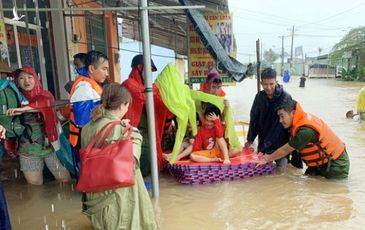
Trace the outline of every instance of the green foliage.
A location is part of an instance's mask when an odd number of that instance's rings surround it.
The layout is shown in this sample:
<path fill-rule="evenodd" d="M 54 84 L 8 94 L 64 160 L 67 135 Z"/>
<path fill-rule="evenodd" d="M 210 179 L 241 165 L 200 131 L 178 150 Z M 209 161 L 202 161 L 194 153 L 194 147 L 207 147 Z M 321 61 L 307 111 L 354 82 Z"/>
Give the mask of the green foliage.
<path fill-rule="evenodd" d="M 330 59 L 330 64 L 335 65 L 340 64 L 343 59 L 346 53 L 350 52 L 353 55 L 351 56 L 358 55 L 363 52 L 365 52 L 365 27 L 359 27 L 351 30 L 342 38 L 340 42 L 339 42 L 333 47 L 329 57 Z"/>
<path fill-rule="evenodd" d="M 341 75 L 341 79 L 345 81 L 365 81 L 365 68 L 363 67 L 356 67 L 349 70 L 347 70 L 343 68 L 342 71 Z"/>
<path fill-rule="evenodd" d="M 265 62 L 269 65 L 274 64 L 272 63 L 280 57 L 280 55 L 276 53 L 271 49 L 264 51 L 263 57 L 264 61 Z"/>

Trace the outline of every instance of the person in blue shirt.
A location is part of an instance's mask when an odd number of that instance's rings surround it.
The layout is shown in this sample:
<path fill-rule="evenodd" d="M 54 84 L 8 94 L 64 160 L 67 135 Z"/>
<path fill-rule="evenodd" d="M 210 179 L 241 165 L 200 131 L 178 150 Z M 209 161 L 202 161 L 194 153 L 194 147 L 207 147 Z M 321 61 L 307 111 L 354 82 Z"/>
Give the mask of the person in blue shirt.
<path fill-rule="evenodd" d="M 74 57 L 73 63 L 75 67 L 75 70 L 78 75 L 86 76 L 88 75 L 85 66 L 86 61 L 87 57 L 87 53 L 78 53 L 73 56 L 73 59 Z M 74 82 L 75 81 L 71 80 L 67 82 L 64 87 L 67 92 L 70 93 L 72 87 Z"/>

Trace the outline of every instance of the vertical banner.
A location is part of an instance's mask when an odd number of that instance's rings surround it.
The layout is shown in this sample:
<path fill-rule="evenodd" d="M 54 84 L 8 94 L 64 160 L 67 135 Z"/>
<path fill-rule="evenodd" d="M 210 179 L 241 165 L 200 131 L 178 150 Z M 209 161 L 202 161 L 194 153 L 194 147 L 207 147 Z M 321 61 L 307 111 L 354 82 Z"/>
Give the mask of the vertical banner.
<path fill-rule="evenodd" d="M 0 19 L 0 72 L 9 70 L 9 56 L 7 42 L 6 31 L 5 24 L 3 19 Z"/>
<path fill-rule="evenodd" d="M 302 63 L 304 61 L 303 58 L 303 46 L 299 46 L 295 48 L 295 55 L 294 62 L 297 63 Z"/>
<path fill-rule="evenodd" d="M 200 39 L 199 35 L 195 31 L 195 30 L 190 23 L 188 32 L 189 46 L 188 54 L 189 56 L 189 75 L 191 83 L 200 83 L 204 81 L 208 73 L 213 70 L 219 70 L 214 59 L 210 55 L 208 51 L 204 46 Z M 211 28 L 216 37 L 226 52 L 231 56 L 235 58 L 236 56 L 236 46 L 234 45 L 234 41 L 232 29 L 232 14 L 228 13 L 205 13 L 204 16 Z M 228 76 L 222 74 L 222 82 L 232 82 L 231 78 L 227 77 Z"/>

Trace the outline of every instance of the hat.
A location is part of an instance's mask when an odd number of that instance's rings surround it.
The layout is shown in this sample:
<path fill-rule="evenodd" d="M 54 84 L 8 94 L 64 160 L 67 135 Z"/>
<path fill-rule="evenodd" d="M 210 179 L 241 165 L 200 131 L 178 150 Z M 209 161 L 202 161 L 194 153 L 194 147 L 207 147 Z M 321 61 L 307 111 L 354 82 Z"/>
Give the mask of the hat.
<path fill-rule="evenodd" d="M 131 67 L 133 67 L 139 64 L 142 64 L 143 66 L 144 62 L 143 55 L 139 54 L 140 55 L 136 55 L 132 60 Z M 157 70 L 157 69 L 152 59 L 151 60 L 151 66 L 152 72 L 158 71 Z"/>

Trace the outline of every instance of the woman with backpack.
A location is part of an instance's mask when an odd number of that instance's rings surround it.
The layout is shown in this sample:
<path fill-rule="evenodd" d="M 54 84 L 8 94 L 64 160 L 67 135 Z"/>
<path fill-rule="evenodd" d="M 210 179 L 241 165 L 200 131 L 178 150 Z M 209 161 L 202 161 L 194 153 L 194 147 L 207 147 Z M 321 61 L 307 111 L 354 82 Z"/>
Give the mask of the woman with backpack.
<path fill-rule="evenodd" d="M 60 148 L 58 127 L 59 123 L 55 110 L 54 105 L 55 100 L 52 94 L 48 90 L 43 90 L 41 84 L 35 71 L 31 66 L 25 66 L 22 68 L 18 69 L 13 72 L 15 84 L 28 101 L 28 105 L 17 108 L 12 108 L 7 110 L 7 116 L 14 116 L 21 115 L 24 125 L 26 128 L 19 140 L 19 149 L 18 149 L 20 164 L 20 168 L 23 172 L 26 180 L 29 184 L 39 185 L 43 184 L 43 173 L 44 163 L 48 168 L 56 179 L 66 182 L 71 180 L 69 173 L 65 167 L 63 167 L 56 155 L 56 151 Z"/>

